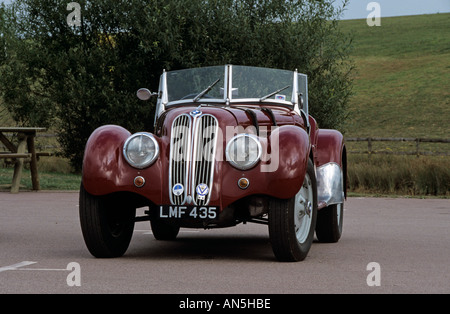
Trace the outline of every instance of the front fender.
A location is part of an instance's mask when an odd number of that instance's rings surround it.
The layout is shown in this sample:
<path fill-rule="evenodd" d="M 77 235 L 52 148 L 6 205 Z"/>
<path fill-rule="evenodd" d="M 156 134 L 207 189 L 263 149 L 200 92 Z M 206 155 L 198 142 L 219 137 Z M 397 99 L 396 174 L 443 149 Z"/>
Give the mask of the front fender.
<path fill-rule="evenodd" d="M 250 195 L 266 195 L 283 199 L 288 199 L 294 197 L 301 187 L 305 176 L 310 149 L 310 144 L 309 137 L 305 130 L 296 126 L 282 126 L 275 129 L 268 138 L 260 138 L 263 148 L 262 161 L 253 169 L 245 171 L 238 170 L 234 168 L 227 162 L 223 163 L 222 175 L 223 173 L 222 186 L 222 205 L 225 207 L 237 200 Z M 249 188 L 245 190 L 240 189 L 237 184 L 239 179 L 244 177 L 250 180 Z"/>
<path fill-rule="evenodd" d="M 269 195 L 284 199 L 292 198 L 297 194 L 303 183 L 307 168 L 311 145 L 310 144 L 309 136 L 305 130 L 299 127 L 293 126 L 283 126 L 273 131 L 270 137 L 270 165 L 262 164 L 260 170 L 266 171 L 269 184 Z"/>
<path fill-rule="evenodd" d="M 131 133 L 122 127 L 114 125 L 108 125 L 97 128 L 91 135 L 87 142 L 84 155 L 82 174 L 82 183 L 87 192 L 93 195 L 105 195 L 125 191 L 140 194 L 155 203 L 161 202 L 161 188 L 162 182 L 161 175 L 162 163 L 160 158 L 150 167 L 146 169 L 136 169 L 130 166 L 126 161 L 123 155 L 123 145 Z M 134 185 L 134 179 L 138 176 L 142 176 L 146 182 L 144 186 L 139 188 Z M 156 138 L 161 149 L 161 140 Z M 164 151 L 162 151 L 160 156 L 164 156 Z"/>

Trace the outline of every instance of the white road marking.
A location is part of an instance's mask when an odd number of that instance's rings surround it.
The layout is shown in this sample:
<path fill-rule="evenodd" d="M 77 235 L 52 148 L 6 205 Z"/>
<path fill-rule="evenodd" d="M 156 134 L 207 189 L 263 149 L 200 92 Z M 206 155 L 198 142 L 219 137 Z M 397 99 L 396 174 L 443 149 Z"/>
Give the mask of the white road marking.
<path fill-rule="evenodd" d="M 52 269 L 36 268 L 19 268 L 21 269 L 17 269 L 15 270 L 26 271 L 69 271 L 66 269 Z"/>
<path fill-rule="evenodd" d="M 35 264 L 38 262 L 24 261 L 13 265 L 2 267 L 0 267 L 0 272 L 2 272 L 10 270 L 17 270 L 19 268 L 27 266 L 34 264 Z"/>
<path fill-rule="evenodd" d="M 64 269 L 44 268 L 25 268 L 25 266 L 34 265 L 32 264 L 37 264 L 37 262 L 33 262 L 25 261 L 24 262 L 18 263 L 10 266 L 2 267 L 0 268 L 0 272 L 7 271 L 7 270 L 24 271 L 68 271 L 70 270 L 66 268 Z"/>

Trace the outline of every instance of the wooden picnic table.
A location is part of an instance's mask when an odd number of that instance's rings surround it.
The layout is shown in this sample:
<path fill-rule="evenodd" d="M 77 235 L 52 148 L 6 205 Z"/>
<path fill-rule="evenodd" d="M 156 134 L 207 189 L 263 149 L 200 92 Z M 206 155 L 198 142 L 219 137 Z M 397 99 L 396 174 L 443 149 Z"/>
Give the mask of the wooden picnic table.
<path fill-rule="evenodd" d="M 13 178 L 11 188 L 11 193 L 18 193 L 22 174 L 23 166 L 26 159 L 30 158 L 30 167 L 33 190 L 40 190 L 39 178 L 37 168 L 37 159 L 38 155 L 35 148 L 35 138 L 37 132 L 46 130 L 45 128 L 37 127 L 0 127 L 0 140 L 8 150 L 8 152 L 0 153 L 0 158 L 8 158 L 15 159 L 15 165 Z M 19 139 L 17 146 L 6 137 L 4 133 L 17 133 L 18 141 Z"/>

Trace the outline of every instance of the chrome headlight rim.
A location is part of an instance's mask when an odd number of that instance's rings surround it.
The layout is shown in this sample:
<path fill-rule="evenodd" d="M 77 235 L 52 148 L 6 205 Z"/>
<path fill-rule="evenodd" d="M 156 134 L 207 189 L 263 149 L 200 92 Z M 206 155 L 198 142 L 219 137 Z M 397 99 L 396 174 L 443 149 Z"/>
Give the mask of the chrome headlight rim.
<path fill-rule="evenodd" d="M 157 159 L 159 157 L 160 151 L 159 145 L 156 139 L 152 134 L 145 132 L 139 132 L 130 136 L 125 142 L 123 148 L 123 155 L 128 164 L 134 168 L 141 169 L 147 168 L 154 164 L 154 163 Z M 155 150 L 153 157 L 149 160 L 143 163 L 139 164 L 130 159 L 128 155 L 128 147 L 131 142 L 132 141 L 137 137 L 142 137 L 142 136 L 147 138 L 151 140 L 154 144 Z"/>
<path fill-rule="evenodd" d="M 235 136 L 228 142 L 225 151 L 226 156 L 226 160 L 234 167 L 240 170 L 249 170 L 253 168 L 258 164 L 261 159 L 262 153 L 262 147 L 261 142 L 260 142 L 258 137 L 254 135 L 245 133 L 243 133 Z M 254 160 L 250 163 L 246 165 L 243 165 L 236 163 L 230 154 L 230 150 L 233 143 L 241 137 L 247 137 L 255 143 L 256 143 L 258 151 L 257 156 Z"/>

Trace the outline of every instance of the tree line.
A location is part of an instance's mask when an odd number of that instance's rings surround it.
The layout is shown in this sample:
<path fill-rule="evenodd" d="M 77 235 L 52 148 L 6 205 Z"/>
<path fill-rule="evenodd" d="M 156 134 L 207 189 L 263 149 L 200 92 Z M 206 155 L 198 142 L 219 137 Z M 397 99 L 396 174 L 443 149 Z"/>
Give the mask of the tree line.
<path fill-rule="evenodd" d="M 344 1 L 342 8 L 333 6 L 333 0 L 151 0 L 78 0 L 79 16 L 74 16 L 75 23 L 70 23 L 68 17 L 76 13 L 73 6 L 68 8 L 69 1 L 53 0 L 15 0 L 9 5 L 0 5 L 0 99 L 18 125 L 53 127 L 57 132 L 64 156 L 70 159 L 75 170 L 80 170 L 85 143 L 94 129 L 105 124 L 119 124 L 132 132 L 145 130 L 152 131 L 154 103 L 140 102 L 134 95 L 140 86 L 156 90 L 161 71 L 204 66 L 230 64 L 269 67 L 291 70 L 297 69 L 309 76 L 309 93 L 310 111 L 322 128 L 340 128 L 347 115 L 346 105 L 351 93 L 353 63 L 349 58 L 352 38 L 339 30 L 339 18 L 348 1 Z"/>

